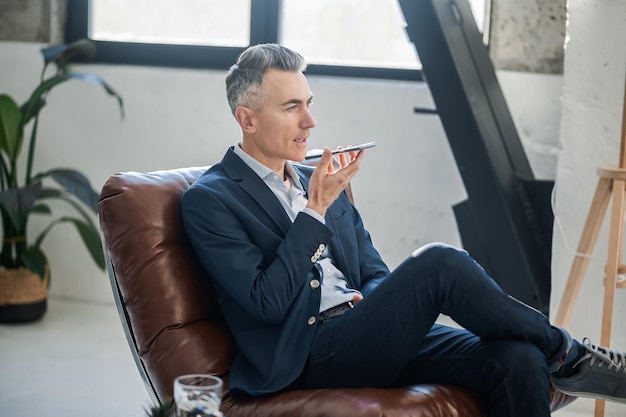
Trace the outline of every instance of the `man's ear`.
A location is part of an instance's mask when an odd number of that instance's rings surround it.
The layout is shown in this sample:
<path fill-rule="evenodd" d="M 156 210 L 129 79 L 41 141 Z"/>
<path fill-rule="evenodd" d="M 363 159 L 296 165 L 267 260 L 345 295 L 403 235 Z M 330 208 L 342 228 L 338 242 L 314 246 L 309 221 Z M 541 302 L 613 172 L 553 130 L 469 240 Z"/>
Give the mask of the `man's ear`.
<path fill-rule="evenodd" d="M 235 117 L 239 124 L 242 130 L 247 133 L 255 133 L 256 129 L 253 122 L 254 111 L 248 107 L 238 106 L 235 111 Z"/>

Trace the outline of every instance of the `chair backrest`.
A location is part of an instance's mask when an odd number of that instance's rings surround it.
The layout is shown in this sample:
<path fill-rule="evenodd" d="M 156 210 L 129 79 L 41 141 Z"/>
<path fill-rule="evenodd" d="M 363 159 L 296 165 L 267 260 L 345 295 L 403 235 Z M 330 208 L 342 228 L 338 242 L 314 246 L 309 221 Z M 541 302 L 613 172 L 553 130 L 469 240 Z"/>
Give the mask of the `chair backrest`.
<path fill-rule="evenodd" d="M 135 361 L 153 399 L 161 402 L 172 395 L 173 381 L 177 375 L 191 373 L 209 373 L 221 376 L 227 388 L 229 371 L 234 350 L 234 344 L 219 310 L 213 288 L 208 277 L 198 262 L 184 232 L 181 216 L 180 199 L 182 194 L 208 167 L 203 167 L 145 173 L 130 172 L 117 174 L 109 178 L 102 189 L 98 205 L 100 222 L 109 265 L 109 274 L 116 302 Z"/>

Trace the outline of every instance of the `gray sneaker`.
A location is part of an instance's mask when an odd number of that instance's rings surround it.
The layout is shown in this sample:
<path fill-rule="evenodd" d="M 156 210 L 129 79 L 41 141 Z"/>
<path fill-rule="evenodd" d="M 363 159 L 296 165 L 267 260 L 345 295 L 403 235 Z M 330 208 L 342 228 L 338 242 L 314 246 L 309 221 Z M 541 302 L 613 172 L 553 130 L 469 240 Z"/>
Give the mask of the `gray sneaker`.
<path fill-rule="evenodd" d="M 574 396 L 598 398 L 622 403 L 626 403 L 626 360 L 625 353 L 613 351 L 604 347 L 592 345 L 589 339 L 585 338 L 582 343 L 587 352 L 574 364 L 574 368 L 579 369 L 577 373 L 568 377 L 551 376 L 552 382 L 556 389 L 566 394 Z"/>

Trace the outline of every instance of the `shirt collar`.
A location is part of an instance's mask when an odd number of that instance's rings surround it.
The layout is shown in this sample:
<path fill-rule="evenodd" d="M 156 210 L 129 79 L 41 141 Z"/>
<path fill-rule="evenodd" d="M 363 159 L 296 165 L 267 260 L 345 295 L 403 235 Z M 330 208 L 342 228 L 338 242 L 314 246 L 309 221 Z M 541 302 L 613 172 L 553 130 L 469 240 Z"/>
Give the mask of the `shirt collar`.
<path fill-rule="evenodd" d="M 272 174 L 279 176 L 275 172 L 248 154 L 241 148 L 240 143 L 237 143 L 234 147 L 234 153 L 242 159 L 259 177 L 265 181 L 269 180 L 272 176 Z M 285 167 L 285 174 L 291 178 L 294 186 L 300 191 L 304 191 L 304 189 L 297 174 L 289 162 L 286 162 Z"/>

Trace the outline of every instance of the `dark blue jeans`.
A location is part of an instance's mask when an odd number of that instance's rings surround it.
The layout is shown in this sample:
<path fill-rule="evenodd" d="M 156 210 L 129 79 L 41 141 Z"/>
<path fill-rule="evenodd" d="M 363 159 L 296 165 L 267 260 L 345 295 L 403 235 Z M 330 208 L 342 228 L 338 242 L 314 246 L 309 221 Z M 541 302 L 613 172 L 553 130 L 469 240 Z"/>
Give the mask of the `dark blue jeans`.
<path fill-rule="evenodd" d="M 560 333 L 543 314 L 507 295 L 465 251 L 438 244 L 424 247 L 405 261 L 373 292 L 342 316 L 318 326 L 307 365 L 301 380 L 307 388 L 334 387 L 385 387 L 421 383 L 449 384 L 463 387 L 475 393 L 484 403 L 486 415 L 490 417 L 521 416 L 546 417 L 550 415 L 549 379 L 548 364 L 560 357 L 563 342 Z M 465 329 L 458 329 L 434 324 L 440 313 L 449 316 Z"/>

